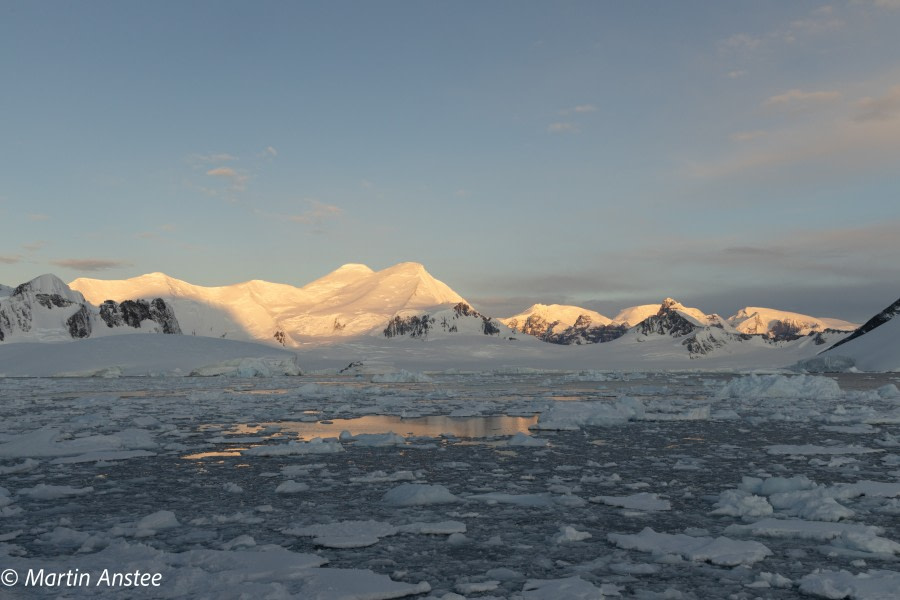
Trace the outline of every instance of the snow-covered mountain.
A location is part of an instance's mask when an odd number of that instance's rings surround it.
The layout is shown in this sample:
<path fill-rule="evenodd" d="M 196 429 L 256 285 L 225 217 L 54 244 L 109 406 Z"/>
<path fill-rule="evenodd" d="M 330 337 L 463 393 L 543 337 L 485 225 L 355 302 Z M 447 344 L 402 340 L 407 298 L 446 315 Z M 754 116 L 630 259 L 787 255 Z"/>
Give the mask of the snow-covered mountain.
<path fill-rule="evenodd" d="M 797 313 L 761 307 L 745 307 L 727 319 L 728 323 L 741 333 L 761 335 L 777 340 L 794 339 L 808 335 L 813 332 L 820 332 L 828 330 L 847 331 L 854 331 L 859 325 L 838 319 L 830 318 L 819 318 Z"/>
<path fill-rule="evenodd" d="M 900 371 L 900 298 L 865 323 L 848 336 L 836 343 L 820 355 L 824 362 L 837 365 L 841 364 L 845 367 L 853 366 L 863 371 Z"/>
<path fill-rule="evenodd" d="M 610 325 L 611 319 L 595 311 L 576 306 L 555 304 L 534 304 L 519 314 L 498 320 L 515 331 L 541 338 L 549 334 L 558 333 L 579 323 L 581 325 Z"/>
<path fill-rule="evenodd" d="M 391 320 L 450 309 L 465 300 L 445 284 L 434 278 L 419 263 L 401 263 L 377 272 L 362 264 L 348 264 L 321 278 L 301 287 L 255 280 L 222 287 L 205 287 L 190 284 L 157 272 L 126 280 L 110 281 L 82 278 L 71 282 L 72 288 L 81 292 L 91 301 L 139 296 L 159 296 L 172 306 L 184 332 L 198 335 L 260 341 L 296 346 L 309 337 L 382 335 Z"/>
<path fill-rule="evenodd" d="M 771 349 L 777 349 L 791 355 L 810 355 L 816 348 L 843 338 L 848 333 L 835 330 L 812 332 L 805 336 L 778 341 L 762 335 L 756 335 L 740 332 L 716 314 L 707 315 L 696 309 L 687 308 L 671 298 L 666 298 L 658 307 L 657 312 L 624 332 L 621 336 L 612 341 L 610 345 L 623 355 L 633 354 L 656 357 L 686 355 L 690 358 L 726 357 L 731 356 L 737 357 Z"/>
<path fill-rule="evenodd" d="M 431 312 L 409 311 L 402 311 L 391 320 L 383 331 L 383 335 L 388 338 L 400 336 L 407 336 L 413 338 L 426 338 L 433 335 L 450 334 L 475 334 L 504 337 L 510 339 L 515 339 L 513 331 L 502 323 L 478 312 L 465 302 L 460 302 L 450 308 L 446 308 Z"/>
<path fill-rule="evenodd" d="M 46 274 L 13 288 L 4 287 L 0 292 L 0 342 L 61 341 L 126 333 L 133 333 L 137 331 L 157 333 L 181 333 L 178 322 L 171 309 L 163 300 L 125 299 L 120 303 L 112 301 L 102 303 L 99 307 L 88 303 L 82 294 L 72 289 L 54 275 Z"/>

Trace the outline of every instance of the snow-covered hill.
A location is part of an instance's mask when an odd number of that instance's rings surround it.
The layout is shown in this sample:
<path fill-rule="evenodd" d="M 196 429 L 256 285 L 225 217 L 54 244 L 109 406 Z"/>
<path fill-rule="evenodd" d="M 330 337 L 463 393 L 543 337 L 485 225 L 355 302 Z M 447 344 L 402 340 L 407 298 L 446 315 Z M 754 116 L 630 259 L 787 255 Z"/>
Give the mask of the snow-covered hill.
<path fill-rule="evenodd" d="M 81 293 L 73 290 L 54 275 L 46 274 L 13 288 L 4 287 L 0 296 L 0 342 L 34 342 L 61 341 L 136 332 L 165 333 L 177 334 L 181 332 L 178 322 L 169 306 L 163 300 L 125 299 L 120 303 L 112 301 L 104 302 L 98 307 L 87 302 Z"/>
<path fill-rule="evenodd" d="M 77 279 L 70 285 L 92 301 L 139 296 L 160 296 L 172 305 L 184 332 L 198 335 L 267 342 L 295 346 L 307 337 L 381 335 L 390 321 L 398 316 L 448 309 L 465 300 L 445 284 L 434 278 L 419 263 L 402 263 L 376 272 L 364 265 L 348 264 L 321 278 L 301 287 L 255 280 L 227 286 L 215 287 L 197 286 L 157 273 L 119 281 Z"/>
<path fill-rule="evenodd" d="M 859 325 L 838 319 L 830 318 L 819 318 L 797 313 L 761 307 L 745 307 L 727 319 L 728 323 L 741 333 L 763 335 L 775 340 L 788 339 L 794 339 L 815 332 L 820 332 L 829 329 L 841 331 L 854 331 Z"/>
<path fill-rule="evenodd" d="M 498 320 L 515 331 L 538 337 L 559 332 L 578 323 L 585 325 L 610 325 L 611 319 L 595 311 L 576 306 L 555 304 L 534 304 L 519 314 Z"/>
<path fill-rule="evenodd" d="M 852 366 L 865 371 L 900 371 L 900 298 L 869 320 L 850 335 L 836 343 L 820 355 L 821 366 L 834 365 Z"/>

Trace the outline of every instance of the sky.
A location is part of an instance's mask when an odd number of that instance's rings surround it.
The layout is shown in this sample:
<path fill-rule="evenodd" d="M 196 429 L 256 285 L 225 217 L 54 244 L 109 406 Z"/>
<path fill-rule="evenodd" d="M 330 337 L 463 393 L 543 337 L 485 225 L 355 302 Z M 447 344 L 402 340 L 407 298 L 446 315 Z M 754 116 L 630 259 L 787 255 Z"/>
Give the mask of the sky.
<path fill-rule="evenodd" d="M 415 260 L 486 313 L 506 317 L 536 302 L 577 304 L 609 313 L 668 297 L 726 316 L 749 304 L 861 321 L 900 297 L 900 0 L 679 2 L 362 1 L 296 2 L 75 2 L 3 0 L 0 11 L 0 282 L 11 286 L 50 271 L 67 281 L 80 277 L 120 279 L 158 271 L 200 285 L 225 285 L 255 278 L 301 286 L 351 261 L 379 269 Z"/>

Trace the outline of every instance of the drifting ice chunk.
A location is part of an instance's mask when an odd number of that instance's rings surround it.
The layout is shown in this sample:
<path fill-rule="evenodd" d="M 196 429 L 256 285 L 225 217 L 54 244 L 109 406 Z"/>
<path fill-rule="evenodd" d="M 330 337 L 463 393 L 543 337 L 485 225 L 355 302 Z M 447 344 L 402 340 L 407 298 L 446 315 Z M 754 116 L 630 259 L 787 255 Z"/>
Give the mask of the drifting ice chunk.
<path fill-rule="evenodd" d="M 342 445 L 336 441 L 325 441 L 320 438 L 315 438 L 307 442 L 292 442 L 287 444 L 260 446 L 255 447 L 242 451 L 242 455 L 257 456 L 275 456 L 334 453 L 343 451 Z"/>
<path fill-rule="evenodd" d="M 369 520 L 367 521 L 344 521 L 327 524 L 319 524 L 303 527 L 296 527 L 285 530 L 286 534 L 304 537 L 314 537 L 314 544 L 330 548 L 357 548 L 370 546 L 375 544 L 383 537 L 395 535 L 399 529 L 387 523 Z"/>
<path fill-rule="evenodd" d="M 287 480 L 278 485 L 275 491 L 278 494 L 294 494 L 310 490 L 309 485 L 303 482 L 297 482 L 293 480 Z"/>
<path fill-rule="evenodd" d="M 395 506 L 408 506 L 425 505 L 458 502 L 460 499 L 452 494 L 445 486 L 439 485 L 417 484 L 402 484 L 386 492 L 382 500 L 387 504 Z"/>
<path fill-rule="evenodd" d="M 525 583 L 521 596 L 523 600 L 600 600 L 605 597 L 604 590 L 611 595 L 618 595 L 618 586 L 606 584 L 599 588 L 577 576 L 567 578 L 546 580 L 529 580 Z"/>
<path fill-rule="evenodd" d="M 767 447 L 767 452 L 772 455 L 816 455 L 855 454 L 863 454 L 881 452 L 881 450 L 868 448 L 854 445 L 846 446 L 820 446 L 806 444 L 808 445 L 773 445 Z"/>
<path fill-rule="evenodd" d="M 738 541 L 723 537 L 714 538 L 706 537 L 695 537 L 682 534 L 670 534 L 658 533 L 649 527 L 636 534 L 608 534 L 609 541 L 624 549 L 630 549 L 657 554 L 677 554 L 691 561 L 708 562 L 718 565 L 731 566 L 753 564 L 772 554 L 771 550 L 764 545 L 754 541 Z"/>
<path fill-rule="evenodd" d="M 354 441 L 356 446 L 365 447 L 382 447 L 399 446 L 407 444 L 405 438 L 392 432 L 387 433 L 373 434 L 359 434 L 350 438 Z M 342 436 L 342 439 L 347 439 Z"/>
<path fill-rule="evenodd" d="M 356 483 L 376 483 L 400 481 L 411 481 L 416 479 L 415 475 L 410 471 L 398 471 L 390 475 L 384 471 L 377 470 L 362 476 L 352 477 L 349 480 Z"/>
<path fill-rule="evenodd" d="M 651 511 L 666 511 L 671 510 L 671 505 L 670 501 L 664 499 L 660 499 L 659 494 L 643 492 L 627 496 L 618 497 L 614 496 L 597 496 L 589 498 L 591 502 L 600 503 L 632 510 Z"/>
<path fill-rule="evenodd" d="M 553 542 L 557 544 L 581 541 L 592 537 L 591 533 L 576 530 L 574 527 L 568 526 L 561 526 L 558 534 L 553 537 Z"/>
<path fill-rule="evenodd" d="M 817 570 L 811 574 L 803 577 L 800 581 L 800 591 L 807 594 L 832 599 L 873 600 L 890 600 L 896 598 L 897 589 L 900 588 L 900 573 L 894 571 L 874 570 L 856 575 L 843 570 L 839 571 Z"/>
<path fill-rule="evenodd" d="M 750 524 L 734 524 L 727 527 L 724 533 L 740 535 L 751 535 L 778 538 L 791 538 L 810 539 L 827 541 L 841 536 L 844 532 L 871 536 L 872 537 L 880 535 L 884 531 L 881 527 L 850 523 L 837 523 L 791 519 L 784 519 L 769 518 Z"/>
<path fill-rule="evenodd" d="M 636 420 L 644 417 L 645 411 L 642 401 L 632 398 L 621 398 L 614 404 L 599 402 L 558 402 L 553 404 L 550 409 L 541 414 L 537 423 L 530 428 L 542 430 L 576 430 L 585 425 L 600 426 L 606 426 L 622 424 L 630 420 Z"/>
<path fill-rule="evenodd" d="M 94 491 L 94 487 L 77 488 L 70 486 L 59 486 L 49 485 L 41 483 L 32 488 L 25 488 L 18 490 L 18 494 L 24 496 L 39 500 L 49 500 L 87 495 Z"/>
<path fill-rule="evenodd" d="M 135 537 L 149 537 L 154 535 L 161 530 L 176 528 L 181 525 L 172 511 L 161 510 L 146 516 L 142 518 L 135 523 L 136 530 Z"/>
<path fill-rule="evenodd" d="M 518 432 L 506 441 L 506 445 L 516 447 L 544 447 L 548 446 L 548 440 L 537 438 L 529 435 L 522 432 Z"/>
<path fill-rule="evenodd" d="M 403 533 L 433 535 L 450 535 L 456 533 L 464 534 L 467 530 L 465 523 L 457 521 L 443 521 L 441 522 L 416 522 L 404 525 L 398 527 L 398 532 Z"/>
<path fill-rule="evenodd" d="M 139 429 L 129 429 L 110 435 L 96 435 L 66 440 L 58 429 L 46 428 L 19 435 L 11 436 L 6 443 L 0 444 L 0 457 L 52 457 L 81 455 L 87 453 L 139 449 L 149 449 L 157 447 L 150 431 Z"/>
<path fill-rule="evenodd" d="M 556 505 L 572 507 L 577 507 L 584 506 L 586 503 L 581 497 L 567 494 L 561 495 L 555 495 L 547 493 L 535 494 L 512 494 L 496 492 L 480 494 L 468 496 L 466 500 L 479 501 L 484 502 L 489 505 L 502 504 L 507 504 L 528 507 L 550 507 Z"/>
<path fill-rule="evenodd" d="M 316 568 L 303 572 L 303 586 L 296 597 L 306 600 L 331 600 L 337 598 L 344 600 L 385 600 L 430 592 L 431 588 L 427 582 L 412 584 L 396 582 L 385 575 L 377 574 L 369 570 L 357 569 L 338 569 Z"/>
<path fill-rule="evenodd" d="M 779 375 L 752 375 L 734 378 L 724 385 L 719 391 L 719 397 L 726 398 L 789 398 L 812 399 L 836 399 L 841 397 L 842 392 L 837 382 L 827 377 L 806 375 L 789 376 Z"/>
<path fill-rule="evenodd" d="M 714 515 L 721 515 L 747 517 L 756 517 L 765 516 L 773 513 L 773 508 L 765 498 L 747 492 L 743 490 L 726 490 L 721 493 L 718 501 L 714 504 L 715 509 L 710 513 Z"/>

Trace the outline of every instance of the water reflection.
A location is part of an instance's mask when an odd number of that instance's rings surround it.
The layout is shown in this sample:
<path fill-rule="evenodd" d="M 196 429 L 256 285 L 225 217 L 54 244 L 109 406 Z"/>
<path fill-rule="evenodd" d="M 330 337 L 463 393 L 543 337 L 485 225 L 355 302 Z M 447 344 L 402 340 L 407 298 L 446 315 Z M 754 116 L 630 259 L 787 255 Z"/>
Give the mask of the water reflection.
<path fill-rule="evenodd" d="M 337 437 L 344 431 L 349 431 L 352 435 L 367 434 L 377 434 L 391 432 L 408 437 L 437 437 L 446 434 L 461 438 L 484 438 L 496 436 L 511 436 L 519 432 L 528 433 L 529 427 L 537 422 L 537 416 L 517 417 L 503 415 L 493 416 L 454 417 L 444 416 L 429 416 L 409 418 L 381 415 L 368 415 L 362 417 L 347 419 L 332 419 L 325 421 L 310 422 L 302 421 L 288 421 L 246 424 L 236 424 L 223 433 L 227 435 L 243 435 L 278 430 L 286 437 L 295 434 L 297 439 L 308 440 L 317 437 Z M 212 428 L 216 426 L 201 426 L 201 429 Z"/>
<path fill-rule="evenodd" d="M 191 460 L 197 460 L 220 457 L 228 457 L 241 456 L 241 449 L 232 449 L 234 450 L 222 451 L 217 451 L 203 452 L 181 456 L 182 459 Z"/>

